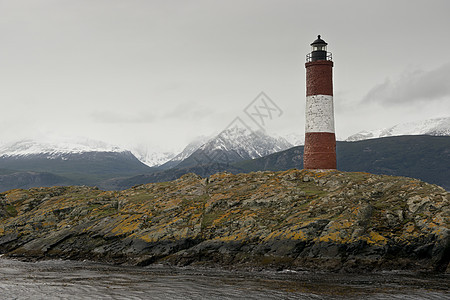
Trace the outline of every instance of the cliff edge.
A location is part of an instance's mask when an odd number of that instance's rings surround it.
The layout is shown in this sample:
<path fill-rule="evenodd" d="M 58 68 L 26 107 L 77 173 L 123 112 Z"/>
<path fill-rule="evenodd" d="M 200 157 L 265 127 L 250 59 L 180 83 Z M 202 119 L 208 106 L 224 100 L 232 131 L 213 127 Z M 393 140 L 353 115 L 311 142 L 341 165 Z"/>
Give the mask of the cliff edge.
<path fill-rule="evenodd" d="M 10 257 L 19 257 L 27 259 L 58 258 L 69 259 L 88 259 L 106 262 L 145 265 L 156 263 L 237 267 L 360 272 L 386 270 L 404 270 L 434 272 L 450 272 L 450 194 L 440 187 L 409 178 L 334 171 L 319 172 L 294 169 L 282 172 L 259 172 L 244 174 L 219 173 L 208 178 L 188 174 L 174 181 L 141 185 L 121 192 L 105 191 L 88 187 L 59 187 L 13 190 L 0 194 L 0 253 Z"/>

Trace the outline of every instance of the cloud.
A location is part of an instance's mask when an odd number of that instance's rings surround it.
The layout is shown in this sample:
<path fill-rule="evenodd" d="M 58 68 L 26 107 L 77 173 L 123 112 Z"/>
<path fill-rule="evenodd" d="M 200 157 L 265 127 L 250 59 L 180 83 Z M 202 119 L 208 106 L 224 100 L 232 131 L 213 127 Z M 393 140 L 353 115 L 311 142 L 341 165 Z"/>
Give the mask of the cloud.
<path fill-rule="evenodd" d="M 411 104 L 413 103 L 439 101 L 445 98 L 450 98 L 450 63 L 447 63 L 436 69 L 430 71 L 416 70 L 412 72 L 405 73 L 399 78 L 392 80 L 388 78 L 382 83 L 377 85 L 369 91 L 367 95 L 363 98 L 362 102 L 366 102 L 386 104 Z"/>
<path fill-rule="evenodd" d="M 202 119 L 210 116 L 213 112 L 209 107 L 199 106 L 194 102 L 190 103 L 188 102 L 184 102 L 165 112 L 161 111 L 150 111 L 132 112 L 104 110 L 98 110 L 91 113 L 90 117 L 94 122 L 112 124 L 137 124 L 152 123 L 156 121 L 176 119 L 179 120 L 187 120 L 189 121 Z"/>
<path fill-rule="evenodd" d="M 166 119 L 192 120 L 198 120 L 206 118 L 213 114 L 213 110 L 211 108 L 201 105 L 199 105 L 195 102 L 183 102 L 171 110 L 164 114 L 163 113 L 163 118 Z"/>
<path fill-rule="evenodd" d="M 135 114 L 131 114 L 115 112 L 111 111 L 94 111 L 90 116 L 95 122 L 102 123 L 114 124 L 121 123 L 150 123 L 155 122 L 156 118 L 151 112 L 145 111 L 140 112 Z"/>

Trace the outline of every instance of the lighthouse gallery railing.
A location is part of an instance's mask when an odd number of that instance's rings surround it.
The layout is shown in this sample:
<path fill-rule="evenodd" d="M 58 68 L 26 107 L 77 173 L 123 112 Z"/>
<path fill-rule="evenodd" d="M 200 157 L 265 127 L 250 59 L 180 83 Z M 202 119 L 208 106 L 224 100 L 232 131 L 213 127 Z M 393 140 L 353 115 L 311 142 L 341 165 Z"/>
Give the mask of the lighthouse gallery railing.
<path fill-rule="evenodd" d="M 306 62 L 312 62 L 312 53 L 308 53 L 306 56 Z M 327 52 L 326 59 L 328 61 L 332 61 L 332 54 L 331 52 Z"/>

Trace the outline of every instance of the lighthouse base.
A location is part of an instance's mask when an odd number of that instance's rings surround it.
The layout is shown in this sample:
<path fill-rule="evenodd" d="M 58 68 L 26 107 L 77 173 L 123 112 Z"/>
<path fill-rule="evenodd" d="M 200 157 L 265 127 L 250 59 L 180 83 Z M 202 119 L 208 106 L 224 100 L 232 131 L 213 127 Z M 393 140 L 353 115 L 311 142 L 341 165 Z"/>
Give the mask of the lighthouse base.
<path fill-rule="evenodd" d="M 304 169 L 336 169 L 336 144 L 335 133 L 316 132 L 311 133 L 306 133 L 305 140 L 304 154 L 303 159 L 304 165 Z"/>

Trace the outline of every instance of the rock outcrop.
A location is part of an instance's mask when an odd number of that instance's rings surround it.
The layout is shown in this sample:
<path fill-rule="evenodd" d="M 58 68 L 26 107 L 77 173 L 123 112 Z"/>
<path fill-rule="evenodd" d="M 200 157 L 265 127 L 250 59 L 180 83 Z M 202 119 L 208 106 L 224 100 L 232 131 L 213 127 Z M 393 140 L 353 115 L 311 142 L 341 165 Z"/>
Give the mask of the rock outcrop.
<path fill-rule="evenodd" d="M 145 265 L 156 263 L 206 265 L 210 266 L 345 271 L 408 270 L 434 272 L 449 272 L 450 248 L 450 196 L 444 189 L 410 178 L 332 171 L 317 172 L 304 170 L 291 170 L 282 172 L 261 172 L 234 175 L 222 172 L 205 179 L 190 173 L 174 181 L 142 185 L 121 192 L 105 191 L 88 187 L 60 187 L 13 190 L 0 194 L 0 254 L 28 259 L 56 258 L 73 259 L 87 259 L 107 262 Z"/>

